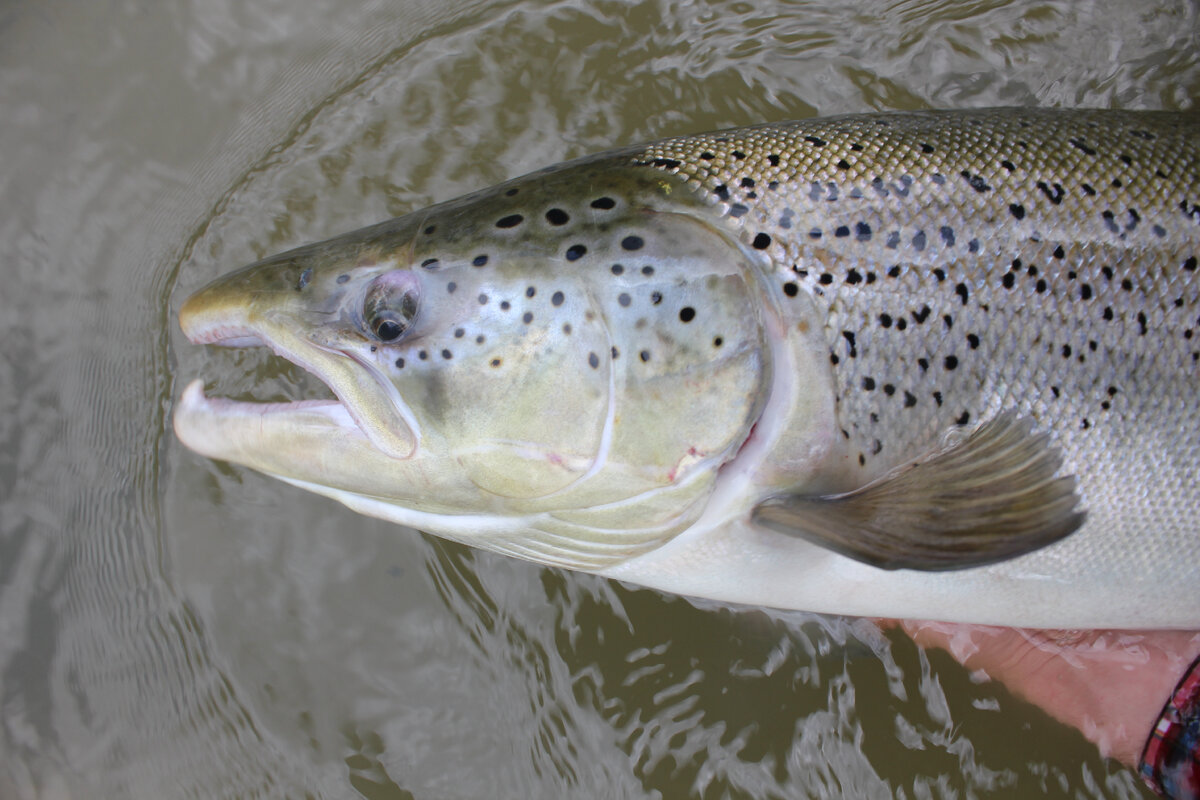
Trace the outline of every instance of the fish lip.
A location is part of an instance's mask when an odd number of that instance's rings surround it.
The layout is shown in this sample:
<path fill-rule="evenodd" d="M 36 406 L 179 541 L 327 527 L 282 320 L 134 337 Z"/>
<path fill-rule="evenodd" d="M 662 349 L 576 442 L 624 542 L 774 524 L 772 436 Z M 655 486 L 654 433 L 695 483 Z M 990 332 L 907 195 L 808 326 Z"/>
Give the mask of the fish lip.
<path fill-rule="evenodd" d="M 412 459 L 418 452 L 420 441 L 419 429 L 411 411 L 376 367 L 351 353 L 312 342 L 313 349 L 332 358 L 346 358 L 367 371 L 374 385 L 388 398 L 397 418 L 406 426 L 409 442 L 396 442 L 372 433 L 354 404 L 345 398 L 334 381 L 311 360 L 283 344 L 267 330 L 268 326 L 229 318 L 220 312 L 193 305 L 194 296 L 184 303 L 179 319 L 180 328 L 191 343 L 237 348 L 250 347 L 267 347 L 276 355 L 302 368 L 322 381 L 338 399 L 313 399 L 284 402 L 237 401 L 229 398 L 210 397 L 203 392 L 203 380 L 195 379 L 185 389 L 178 411 L 189 413 L 200 412 L 215 417 L 254 414 L 265 417 L 339 406 L 343 414 L 335 415 L 340 428 L 364 438 L 382 453 L 398 460 Z"/>

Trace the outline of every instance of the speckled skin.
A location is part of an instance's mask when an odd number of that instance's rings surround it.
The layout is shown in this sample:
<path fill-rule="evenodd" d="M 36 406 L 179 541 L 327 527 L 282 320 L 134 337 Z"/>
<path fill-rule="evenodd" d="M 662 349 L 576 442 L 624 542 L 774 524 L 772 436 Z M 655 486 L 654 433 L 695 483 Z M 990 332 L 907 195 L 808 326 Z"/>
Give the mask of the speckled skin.
<path fill-rule="evenodd" d="M 953 425 L 976 423 L 1008 408 L 1033 417 L 1064 449 L 1064 471 L 1078 477 L 1089 532 L 1056 545 L 1063 558 L 1092 554 L 1117 562 L 1140 561 L 1147 573 L 1162 569 L 1161 554 L 1185 541 L 1189 569 L 1200 575 L 1200 509 L 1195 482 L 1200 472 L 1200 273 L 1200 124 L 1194 116 L 1146 113 L 986 110 L 977 112 L 861 115 L 774 125 L 672 140 L 649 147 L 636 159 L 685 179 L 741 231 L 743 241 L 769 254 L 778 280 L 813 298 L 825 316 L 825 334 L 836 383 L 839 426 L 865 476 L 873 476 L 934 446 Z M 1178 599 L 1200 609 L 1200 585 L 1191 581 L 1192 596 Z"/>
<path fill-rule="evenodd" d="M 1200 133 L 1195 119 L 1173 114 L 1004 110 L 866 115 L 777 124 L 671 140 L 594 156 L 254 264 L 215 282 L 185 302 L 179 321 L 193 342 L 267 346 L 321 376 L 340 402 L 266 405 L 207 398 L 194 382 L 176 408 L 175 431 L 195 451 L 257 468 L 368 513 L 489 549 L 695 596 L 786 608 L 1039 626 L 1193 627 L 1200 625 L 1200 510 L 1194 484 L 1200 469 L 1200 277 Z M 946 436 L 1007 411 L 1032 419 L 1063 457 L 1062 473 L 1075 475 L 1087 518 L 1081 529 L 1057 544 L 1003 563 L 951 573 L 883 571 L 751 522 L 753 509 L 769 496 L 849 491 L 937 448 Z M 386 314 L 398 327 L 379 336 Z"/>

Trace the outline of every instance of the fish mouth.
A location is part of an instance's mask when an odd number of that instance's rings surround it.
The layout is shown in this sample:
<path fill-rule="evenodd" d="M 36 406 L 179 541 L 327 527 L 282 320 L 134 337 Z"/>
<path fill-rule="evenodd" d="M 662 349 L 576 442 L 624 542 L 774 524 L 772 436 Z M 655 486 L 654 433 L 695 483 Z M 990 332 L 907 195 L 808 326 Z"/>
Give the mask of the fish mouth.
<path fill-rule="evenodd" d="M 205 395 L 203 379 L 189 381 L 174 411 L 174 428 L 186 446 L 209 457 L 247 463 L 247 455 L 266 447 L 280 448 L 280 440 L 291 437 L 299 441 L 340 436 L 370 447 L 391 459 L 406 460 L 416 456 L 420 439 L 418 422 L 389 379 L 374 365 L 355 354 L 312 341 L 295 331 L 303 326 L 293 321 L 286 325 L 268 318 L 247 319 L 247 311 L 210 302 L 209 290 L 203 290 L 186 301 L 179 314 L 180 327 L 191 343 L 234 348 L 264 347 L 321 380 L 337 399 L 306 399 L 287 402 L 243 401 Z M 305 455 L 296 447 L 298 457 Z"/>

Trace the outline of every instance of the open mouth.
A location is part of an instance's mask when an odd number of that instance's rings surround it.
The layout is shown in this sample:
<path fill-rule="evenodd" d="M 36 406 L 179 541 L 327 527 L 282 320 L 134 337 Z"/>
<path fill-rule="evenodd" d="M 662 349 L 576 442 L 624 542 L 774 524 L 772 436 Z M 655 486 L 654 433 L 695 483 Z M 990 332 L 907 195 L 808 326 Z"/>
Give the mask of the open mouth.
<path fill-rule="evenodd" d="M 202 379 L 192 380 L 184 391 L 174 413 L 177 434 L 190 448 L 214 457 L 231 458 L 227 453 L 249 449 L 290 431 L 300 438 L 326 428 L 325 433 L 367 439 L 375 449 L 392 458 L 409 459 L 415 454 L 418 440 L 416 420 L 392 383 L 375 366 L 351 353 L 320 345 L 282 326 L 270 324 L 250 325 L 229 318 L 230 314 L 197 303 L 203 292 L 186 302 L 180 314 L 180 325 L 191 343 L 237 348 L 264 347 L 315 377 L 336 397 L 275 402 L 243 401 L 205 395 Z"/>

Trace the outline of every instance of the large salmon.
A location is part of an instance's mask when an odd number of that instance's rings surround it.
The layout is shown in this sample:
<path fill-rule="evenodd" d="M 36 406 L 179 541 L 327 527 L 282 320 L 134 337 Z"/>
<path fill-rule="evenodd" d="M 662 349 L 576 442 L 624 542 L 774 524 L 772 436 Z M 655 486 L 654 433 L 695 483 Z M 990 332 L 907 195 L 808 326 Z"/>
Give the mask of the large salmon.
<path fill-rule="evenodd" d="M 1181 114 L 1100 111 L 988 110 L 860 115 L 785 123 L 672 139 L 586 158 L 251 265 L 211 284 L 184 303 L 179 322 L 194 343 L 267 346 L 325 380 L 338 400 L 261 405 L 206 397 L 198 380 L 186 389 L 174 415 L 178 436 L 199 453 L 248 465 L 371 514 L 480 547 L 694 596 L 785 608 L 1035 626 L 1195 627 L 1200 620 L 1200 124 Z"/>

